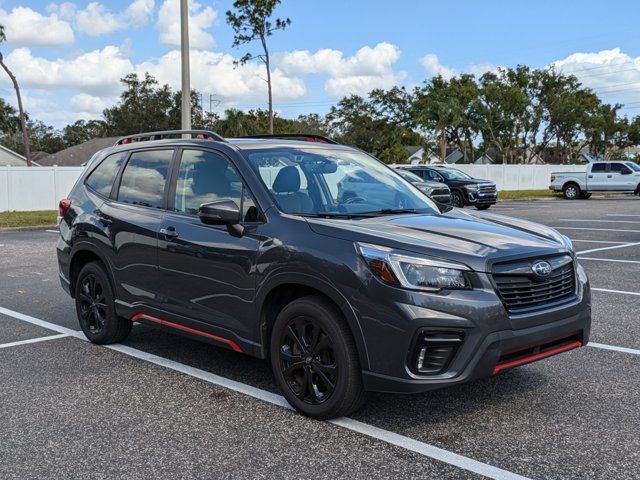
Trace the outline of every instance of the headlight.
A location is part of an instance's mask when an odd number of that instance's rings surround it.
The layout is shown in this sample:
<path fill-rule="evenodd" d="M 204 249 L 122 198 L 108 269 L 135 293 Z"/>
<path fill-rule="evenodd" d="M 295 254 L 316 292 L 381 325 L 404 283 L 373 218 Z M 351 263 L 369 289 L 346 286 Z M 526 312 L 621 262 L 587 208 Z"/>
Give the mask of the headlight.
<path fill-rule="evenodd" d="M 375 275 L 385 283 L 413 290 L 434 291 L 445 289 L 471 289 L 471 283 L 467 273 L 470 269 L 464 265 L 398 253 L 392 249 L 368 244 L 356 243 L 356 248 Z"/>
<path fill-rule="evenodd" d="M 469 184 L 471 185 L 467 185 L 463 186 L 466 187 L 464 188 L 470 191 L 476 191 L 478 190 L 478 186 L 474 184 Z"/>
<path fill-rule="evenodd" d="M 422 189 L 423 193 L 429 196 L 433 193 L 434 189 L 435 188 L 429 187 L 427 186 Z"/>

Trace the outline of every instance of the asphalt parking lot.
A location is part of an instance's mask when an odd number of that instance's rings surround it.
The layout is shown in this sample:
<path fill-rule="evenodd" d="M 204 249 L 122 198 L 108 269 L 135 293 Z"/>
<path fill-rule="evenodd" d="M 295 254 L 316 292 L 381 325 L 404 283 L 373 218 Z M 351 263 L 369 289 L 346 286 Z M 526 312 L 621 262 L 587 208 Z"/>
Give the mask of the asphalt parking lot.
<path fill-rule="evenodd" d="M 468 384 L 414 396 L 374 394 L 359 414 L 331 422 L 310 421 L 287 408 L 276 390 L 269 363 L 138 325 L 123 346 L 99 347 L 84 341 L 77 324 L 73 302 L 59 287 L 55 254 L 56 231 L 0 231 L 0 478 L 181 478 L 192 477 L 215 478 L 477 478 L 640 478 L 640 215 L 640 198 L 500 202 L 491 212 L 529 219 L 555 227 L 572 239 L 593 287 L 593 326 L 590 346 Z"/>

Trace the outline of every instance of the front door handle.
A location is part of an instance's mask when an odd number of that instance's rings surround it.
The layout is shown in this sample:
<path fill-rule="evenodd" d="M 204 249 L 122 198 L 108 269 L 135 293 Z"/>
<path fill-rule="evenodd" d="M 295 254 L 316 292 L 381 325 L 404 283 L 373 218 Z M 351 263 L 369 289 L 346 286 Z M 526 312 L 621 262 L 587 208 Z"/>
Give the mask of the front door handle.
<path fill-rule="evenodd" d="M 608 175 L 607 179 L 608 178 L 612 178 L 613 176 L 612 175 Z"/>
<path fill-rule="evenodd" d="M 171 240 L 176 238 L 179 237 L 179 234 L 173 226 L 168 226 L 170 227 L 163 228 L 160 230 L 160 234 L 164 236 L 166 240 L 170 241 Z"/>
<path fill-rule="evenodd" d="M 588 178 L 593 178 L 593 175 L 589 175 Z"/>

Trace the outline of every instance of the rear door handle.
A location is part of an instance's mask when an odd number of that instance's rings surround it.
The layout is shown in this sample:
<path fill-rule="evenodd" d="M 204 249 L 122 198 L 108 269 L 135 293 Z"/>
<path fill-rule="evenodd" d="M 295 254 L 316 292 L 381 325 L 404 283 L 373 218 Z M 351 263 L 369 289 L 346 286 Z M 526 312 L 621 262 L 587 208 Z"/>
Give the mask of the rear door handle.
<path fill-rule="evenodd" d="M 612 175 L 608 175 L 607 179 L 608 178 L 612 178 L 614 176 Z"/>
<path fill-rule="evenodd" d="M 593 178 L 593 175 L 589 175 L 588 178 Z"/>
<path fill-rule="evenodd" d="M 171 240 L 176 238 L 179 237 L 179 234 L 173 226 L 168 226 L 170 227 L 162 228 L 159 233 L 164 236 L 166 240 Z"/>

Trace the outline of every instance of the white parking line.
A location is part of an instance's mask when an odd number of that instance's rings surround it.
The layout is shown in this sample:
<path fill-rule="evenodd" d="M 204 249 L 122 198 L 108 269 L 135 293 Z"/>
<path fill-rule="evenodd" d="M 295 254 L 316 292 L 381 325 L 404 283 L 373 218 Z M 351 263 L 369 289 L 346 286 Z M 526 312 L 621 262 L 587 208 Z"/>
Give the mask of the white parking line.
<path fill-rule="evenodd" d="M 623 248 L 640 245 L 640 241 L 635 243 L 628 243 L 620 245 L 605 247 L 598 248 L 576 252 L 577 255 L 596 252 Z"/>
<path fill-rule="evenodd" d="M 613 259 L 600 258 L 584 257 L 579 257 L 581 261 L 585 260 L 590 261 L 597 261 L 606 262 L 621 263 L 636 264 L 640 264 L 640 261 L 627 260 Z"/>
<path fill-rule="evenodd" d="M 70 336 L 67 334 L 58 334 L 56 335 L 48 336 L 35 338 L 19 341 L 12 342 L 3 344 L 0 344 L 0 349 L 2 349 L 21 345 L 37 343 L 56 339 L 68 337 Z"/>
<path fill-rule="evenodd" d="M 590 231 L 598 231 L 619 232 L 640 233 L 640 230 L 620 229 L 593 228 L 579 227 L 552 226 L 552 228 L 559 229 L 571 230 Z"/>
<path fill-rule="evenodd" d="M 59 234 L 60 233 L 59 230 L 46 230 L 44 231 L 48 233 L 52 233 Z"/>
<path fill-rule="evenodd" d="M 598 222 L 615 223 L 636 224 L 640 224 L 640 221 L 618 220 L 614 220 L 592 219 L 572 219 L 560 218 L 556 220 L 562 221 L 573 222 Z"/>
<path fill-rule="evenodd" d="M 573 243 L 574 242 L 590 243 L 603 244 L 625 244 L 629 242 L 609 241 L 588 240 L 580 239 L 571 239 Z"/>
<path fill-rule="evenodd" d="M 610 289 L 596 288 L 591 288 L 592 291 L 621 294 L 626 295 L 636 296 L 640 296 L 640 292 L 623 291 Z"/>
<path fill-rule="evenodd" d="M 640 214 L 606 214 L 606 216 L 615 217 L 640 217 Z"/>
<path fill-rule="evenodd" d="M 628 353 L 636 355 L 640 355 L 640 349 L 635 349 L 623 347 L 611 346 L 611 345 L 589 342 L 588 346 L 601 349 L 614 351 Z"/>

